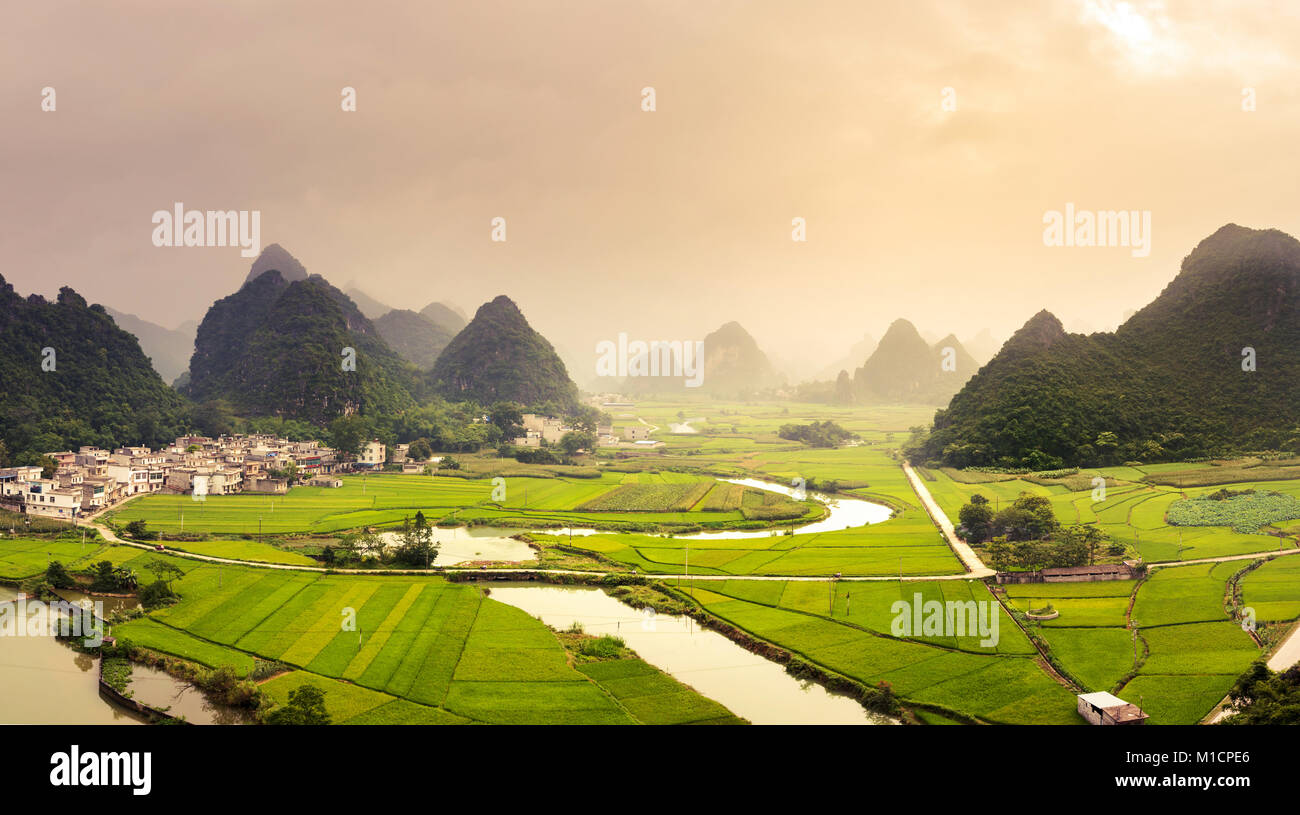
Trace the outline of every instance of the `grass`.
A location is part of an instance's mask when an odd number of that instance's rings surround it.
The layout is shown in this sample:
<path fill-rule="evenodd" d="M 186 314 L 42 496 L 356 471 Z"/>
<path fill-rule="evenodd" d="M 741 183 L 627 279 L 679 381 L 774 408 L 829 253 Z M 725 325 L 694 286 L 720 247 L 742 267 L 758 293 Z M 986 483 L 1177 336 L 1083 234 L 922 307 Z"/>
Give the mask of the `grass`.
<path fill-rule="evenodd" d="M 603 466 L 574 469 L 513 466 L 489 456 L 467 456 L 461 477 L 377 475 L 346 478 L 343 489 L 297 488 L 286 496 L 215 496 L 197 506 L 186 496 L 153 496 L 128 503 L 115 520 L 147 519 L 153 529 L 190 531 L 251 535 L 261 522 L 264 534 L 319 533 L 397 522 L 421 509 L 428 518 L 535 527 L 626 524 L 696 529 L 754 526 L 775 499 L 716 477 L 837 482 L 840 490 L 894 507 L 894 518 L 872 526 L 822 533 L 702 541 L 620 530 L 574 539 L 571 545 L 649 574 L 691 574 L 793 576 L 958 574 L 962 568 L 922 509 L 891 450 L 934 415 L 932 407 L 652 402 L 614 411 L 616 427 L 646 421 L 664 428 L 686 416 L 699 434 L 656 434 L 665 447 L 600 458 Z M 571 665 L 554 635 L 527 615 L 433 576 L 408 578 L 276 573 L 175 560 L 189 573 L 178 584 L 183 600 L 135 627 L 160 645 L 217 661 L 239 654 L 290 660 L 304 674 L 345 687 L 340 703 L 364 696 L 364 711 L 345 704 L 348 721 L 379 723 L 405 720 L 553 723 L 716 721 L 712 704 L 632 658 Z M 1079 723 L 1072 694 L 1041 670 L 1029 640 L 1000 612 L 998 646 L 986 649 L 975 636 L 890 636 L 898 600 L 964 602 L 990 599 L 984 585 L 971 581 L 843 583 L 727 580 L 696 584 L 692 592 L 713 614 L 821 665 L 865 683 L 888 681 L 905 700 L 935 705 L 991 722 Z M 1244 563 L 1157 568 L 1146 582 L 1007 585 L 1007 602 L 1020 610 L 1053 605 L 1061 617 L 1034 626 L 1056 661 L 1089 690 L 1109 690 L 1146 707 L 1154 723 L 1196 721 L 1213 707 L 1257 649 L 1223 611 L 1224 581 Z M 1167 464 L 1088 469 L 1060 478 L 939 470 L 928 472 L 926 485 L 951 518 L 978 491 L 1000 507 L 1025 491 L 1048 498 L 1062 523 L 1092 523 L 1149 564 L 1294 549 L 1300 528 L 1285 517 L 1234 512 L 1197 527 L 1169 523 L 1187 508 L 1218 502 L 1200 500 L 1223 484 L 1278 495 L 1277 503 L 1300 502 L 1300 468 L 1240 460 L 1220 466 Z M 1241 591 L 1262 622 L 1281 621 L 1300 615 L 1300 557 L 1277 559 L 1245 575 Z M 781 424 L 829 419 L 864 437 L 858 448 L 812 449 L 776 437 Z M 0 575 L 44 570 L 43 541 L 0 549 Z M 214 541 L 175 547 L 220 546 L 231 557 L 268 562 L 298 555 L 248 541 Z M 141 551 L 108 546 L 94 557 L 141 566 Z M 1134 669 L 1134 637 L 1126 615 L 1133 593 L 1140 672 L 1122 685 Z M 506 476 L 507 499 L 492 503 L 490 473 Z M 1105 478 L 1105 499 L 1094 501 L 1092 479 Z M 341 628 L 347 608 L 361 631 Z M 922 720 L 952 721 L 929 710 Z"/>
<path fill-rule="evenodd" d="M 1069 479 L 1050 481 L 1019 476 L 996 481 L 966 482 L 946 471 L 935 472 L 935 481 L 926 484 L 940 506 L 953 519 L 973 494 L 982 494 L 998 507 L 1026 492 L 1048 498 L 1061 524 L 1094 523 L 1114 542 L 1141 556 L 1146 562 L 1169 562 L 1273 551 L 1296 547 L 1296 539 L 1265 534 L 1271 529 L 1265 525 L 1289 515 L 1289 510 L 1264 515 L 1248 509 L 1258 510 L 1266 504 L 1262 499 L 1249 507 L 1244 503 L 1230 514 L 1219 518 L 1220 525 L 1197 526 L 1179 525 L 1166 521 L 1190 512 L 1187 507 L 1232 503 L 1200 500 L 1219 487 L 1181 488 L 1148 482 L 1154 476 L 1132 467 L 1084 470 Z M 1233 484 L 1234 489 L 1256 489 L 1257 493 L 1276 492 L 1281 496 L 1268 500 L 1277 505 L 1300 505 L 1300 481 Z M 1105 477 L 1107 485 L 1104 499 L 1095 501 L 1091 478 Z M 1214 519 L 1200 511 L 1186 515 L 1185 520 L 1199 519 L 1207 523 Z"/>
<path fill-rule="evenodd" d="M 83 547 L 79 540 L 0 539 L 0 579 L 18 580 L 44 573 L 51 560 L 60 561 L 71 569 L 81 568 L 87 563 L 101 558 L 95 557 L 106 549 L 100 542 L 89 542 Z"/>
<path fill-rule="evenodd" d="M 579 666 L 579 671 L 596 682 L 639 722 L 646 724 L 740 724 L 744 722 L 718 703 L 697 694 L 681 683 L 638 658 L 625 658 L 610 661 L 594 662 Z"/>
<path fill-rule="evenodd" d="M 266 683 L 267 691 L 282 702 L 297 684 L 312 682 L 327 690 L 327 706 L 337 723 L 383 723 L 399 721 L 457 722 L 600 724 L 671 720 L 673 708 L 694 711 L 711 720 L 730 715 L 683 686 L 675 687 L 671 700 L 645 700 L 644 718 L 632 715 L 594 680 L 573 668 L 554 633 L 521 610 L 486 598 L 476 587 L 450 583 L 438 577 L 342 576 L 203 564 L 193 567 L 175 584 L 181 602 L 116 628 L 138 644 L 208 665 L 231 664 L 244 675 L 251 670 L 254 656 L 283 662 L 298 670 Z"/>
<path fill-rule="evenodd" d="M 253 670 L 255 661 L 250 655 L 198 638 L 183 631 L 171 628 L 151 619 L 142 618 L 113 626 L 113 635 L 120 639 L 129 639 L 134 645 L 197 662 L 211 668 L 229 665 L 241 676 L 247 677 Z"/>
<path fill-rule="evenodd" d="M 214 540 L 198 542 L 170 542 L 166 544 L 169 549 L 207 556 L 264 563 L 310 566 L 320 566 L 318 562 L 300 553 L 283 550 L 271 545 L 253 540 Z"/>
<path fill-rule="evenodd" d="M 1243 605 L 1255 609 L 1256 619 L 1262 622 L 1272 622 L 1290 620 L 1300 616 L 1300 564 L 1300 557 L 1292 556 L 1272 560 L 1246 575 L 1242 581 L 1243 593 Z"/>
<path fill-rule="evenodd" d="M 1033 647 L 1007 618 L 999 627 L 1000 638 L 996 648 L 982 648 L 977 637 L 922 637 L 901 640 L 887 635 L 894 616 L 893 603 L 900 599 L 912 600 L 917 591 L 925 598 L 949 600 L 992 599 L 982 585 L 971 581 L 909 584 L 900 590 L 898 584 L 839 584 L 836 588 L 837 617 L 830 617 L 830 585 L 823 582 L 774 583 L 781 591 L 742 581 L 729 581 L 690 591 L 708 611 L 737 626 L 799 654 L 813 662 L 872 686 L 881 681 L 889 682 L 902 699 L 939 705 L 992 722 L 1069 724 L 1076 721 L 1070 693 L 1045 674 L 1031 657 Z"/>

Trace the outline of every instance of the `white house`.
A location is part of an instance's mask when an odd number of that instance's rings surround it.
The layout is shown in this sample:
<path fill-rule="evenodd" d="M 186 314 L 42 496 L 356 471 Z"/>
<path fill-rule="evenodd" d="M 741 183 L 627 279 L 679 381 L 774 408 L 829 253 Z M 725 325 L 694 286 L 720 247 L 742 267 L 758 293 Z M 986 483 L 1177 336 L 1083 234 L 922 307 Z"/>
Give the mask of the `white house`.
<path fill-rule="evenodd" d="M 1138 706 L 1124 701 L 1106 691 L 1078 694 L 1078 712 L 1090 723 L 1100 725 L 1120 725 L 1141 724 L 1149 717 Z"/>

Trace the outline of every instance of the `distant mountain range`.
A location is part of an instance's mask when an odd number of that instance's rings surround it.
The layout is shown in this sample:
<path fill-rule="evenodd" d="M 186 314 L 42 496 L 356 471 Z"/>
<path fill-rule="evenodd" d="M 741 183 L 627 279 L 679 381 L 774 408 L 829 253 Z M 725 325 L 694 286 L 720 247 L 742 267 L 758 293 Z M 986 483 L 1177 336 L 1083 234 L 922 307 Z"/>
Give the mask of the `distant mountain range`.
<path fill-rule="evenodd" d="M 933 344 L 927 343 L 909 320 L 899 319 L 892 323 L 869 358 L 853 374 L 854 401 L 861 403 L 881 402 L 942 403 L 956 393 L 977 368 L 975 361 L 952 333 Z"/>
<path fill-rule="evenodd" d="M 349 283 L 343 291 L 355 304 L 360 311 L 369 319 L 374 320 L 394 310 L 392 307 L 372 297 L 357 287 L 353 283 Z"/>
<path fill-rule="evenodd" d="M 441 353 L 458 332 L 447 328 L 414 311 L 394 309 L 374 321 L 374 327 L 386 343 L 402 357 L 424 371 L 430 370 Z"/>
<path fill-rule="evenodd" d="M 468 319 L 462 310 L 457 305 L 441 302 L 433 302 L 423 308 L 419 313 L 425 318 L 453 335 L 464 329 L 468 323 Z"/>
<path fill-rule="evenodd" d="M 934 430 L 918 455 L 956 465 L 999 464 L 1037 468 L 1185 458 L 1245 450 L 1279 449 L 1300 450 L 1300 242 L 1277 230 L 1254 230 L 1229 223 L 1201 242 L 1184 260 L 1180 272 L 1155 300 L 1131 316 L 1114 333 L 1067 334 L 1057 318 L 1044 310 L 1032 317 L 935 417 Z"/>
<path fill-rule="evenodd" d="M 871 334 L 867 333 L 849 349 L 848 353 L 835 362 L 820 369 L 815 378 L 817 380 L 835 380 L 841 371 L 854 371 L 864 363 L 876 349 L 878 342 Z"/>
<path fill-rule="evenodd" d="M 726 398 L 745 398 L 783 384 L 783 378 L 779 376 L 768 358 L 751 335 L 737 322 L 731 320 L 703 338 L 703 373 L 698 386 L 687 386 L 687 375 L 630 376 L 623 380 L 620 389 L 625 392 L 635 394 L 648 394 L 655 393 L 689 395 L 704 395 Z"/>
<path fill-rule="evenodd" d="M 119 327 L 136 337 L 141 347 L 151 360 L 154 368 L 167 383 L 174 383 L 187 369 L 199 323 L 193 320 L 186 321 L 175 329 L 168 329 L 130 314 L 124 313 L 110 307 L 104 308 Z"/>

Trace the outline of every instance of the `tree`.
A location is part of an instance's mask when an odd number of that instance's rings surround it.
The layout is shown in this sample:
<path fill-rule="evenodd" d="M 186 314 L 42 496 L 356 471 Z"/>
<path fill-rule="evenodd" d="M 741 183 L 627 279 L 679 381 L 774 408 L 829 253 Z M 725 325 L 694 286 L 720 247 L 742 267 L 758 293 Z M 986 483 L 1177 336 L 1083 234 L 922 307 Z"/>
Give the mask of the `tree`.
<path fill-rule="evenodd" d="M 433 531 L 422 512 L 417 512 L 414 523 L 405 517 L 400 535 L 401 543 L 395 553 L 395 559 L 404 565 L 418 567 L 431 565 L 437 556 L 438 546 L 433 540 Z"/>
<path fill-rule="evenodd" d="M 329 424 L 329 434 L 331 446 L 342 456 L 349 458 L 355 458 L 360 452 L 364 443 L 373 436 L 373 424 L 367 419 L 358 415 L 338 417 Z"/>
<path fill-rule="evenodd" d="M 163 581 L 170 591 L 173 581 L 184 576 L 184 571 L 170 561 L 154 557 L 145 564 L 144 568 L 151 572 L 157 579 Z"/>
<path fill-rule="evenodd" d="M 966 539 L 973 543 L 980 543 L 988 540 L 991 535 L 994 516 L 993 510 L 989 507 L 987 499 L 979 493 L 973 495 L 970 502 L 962 506 L 958 514 L 960 523 L 964 530 Z"/>
<path fill-rule="evenodd" d="M 136 588 L 138 580 L 136 573 L 130 568 L 125 566 L 115 567 L 111 561 L 104 560 L 96 564 L 91 587 L 92 591 L 108 593 L 112 593 L 132 591 Z"/>
<path fill-rule="evenodd" d="M 52 561 L 47 568 L 45 575 L 45 580 L 51 587 L 59 589 L 67 589 L 75 586 L 75 582 L 64 566 L 60 561 Z"/>
<path fill-rule="evenodd" d="M 141 605 L 147 610 L 151 610 L 167 604 L 176 595 L 165 581 L 159 579 L 150 584 L 140 591 L 139 598 Z"/>
<path fill-rule="evenodd" d="M 1094 565 L 1096 555 L 1106 541 L 1106 536 L 1099 528 L 1091 524 L 1075 524 L 1062 531 L 1061 544 L 1083 553 L 1088 565 Z M 1080 557 L 1078 565 L 1082 565 L 1083 557 Z"/>
<path fill-rule="evenodd" d="M 1225 725 L 1253 725 L 1257 724 L 1288 725 L 1300 724 L 1300 666 L 1293 666 L 1279 673 L 1271 672 L 1262 660 L 1254 663 L 1251 667 L 1236 683 L 1229 694 L 1234 709 L 1239 712 L 1222 720 Z"/>
<path fill-rule="evenodd" d="M 564 434 L 559 442 L 560 449 L 567 455 L 573 455 L 581 449 L 589 450 L 594 449 L 596 442 L 595 435 L 589 432 L 571 431 Z"/>
<path fill-rule="evenodd" d="M 140 540 L 149 540 L 157 537 L 147 529 L 147 522 L 143 519 L 137 519 L 126 524 L 123 531 L 128 537 Z"/>
<path fill-rule="evenodd" d="M 1005 535 L 1008 540 L 1013 541 L 1036 540 L 1046 538 L 1059 527 L 1049 500 L 1043 496 L 1038 496 L 1023 491 L 1020 496 L 1009 506 L 997 513 L 993 520 L 994 534 Z"/>
<path fill-rule="evenodd" d="M 431 447 L 427 438 L 421 437 L 410 443 L 408 451 L 408 457 L 415 461 L 426 461 L 432 456 L 433 452 Z"/>
<path fill-rule="evenodd" d="M 492 405 L 489 412 L 489 421 L 500 430 L 503 437 L 507 439 L 513 439 L 521 435 L 523 431 L 522 407 L 517 403 L 505 401 L 499 401 Z"/>
<path fill-rule="evenodd" d="M 288 703 L 272 711 L 266 718 L 266 723 L 273 725 L 327 725 L 331 723 L 331 718 L 325 706 L 325 692 L 311 684 L 306 684 L 289 692 Z"/>

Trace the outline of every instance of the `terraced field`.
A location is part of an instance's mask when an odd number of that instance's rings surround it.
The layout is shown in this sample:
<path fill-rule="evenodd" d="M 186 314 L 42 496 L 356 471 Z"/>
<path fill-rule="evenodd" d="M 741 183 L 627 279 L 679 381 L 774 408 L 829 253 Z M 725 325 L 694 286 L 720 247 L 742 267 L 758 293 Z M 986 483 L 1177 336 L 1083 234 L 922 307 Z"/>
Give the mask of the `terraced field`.
<path fill-rule="evenodd" d="M 992 648 L 981 647 L 978 637 L 890 637 L 895 601 L 913 602 L 917 592 L 926 600 L 995 602 L 981 582 L 965 581 L 906 583 L 837 583 L 834 590 L 835 615 L 830 617 L 831 589 L 829 582 L 759 582 L 737 580 L 686 589 L 711 613 L 832 670 L 870 685 L 888 681 L 902 700 L 930 705 L 990 722 L 1031 724 L 1073 724 L 1082 722 L 1075 712 L 1072 692 L 1055 681 L 1036 664 L 1034 647 L 999 607 L 998 643 Z"/>
<path fill-rule="evenodd" d="M 506 500 L 492 502 L 493 480 L 392 474 L 342 477 L 342 488 L 296 487 L 284 496 L 251 495 L 211 496 L 200 502 L 183 495 L 148 495 L 133 500 L 109 517 L 119 524 L 143 519 L 155 531 L 243 534 L 327 533 L 373 525 L 395 525 L 421 511 L 432 521 L 474 521 L 517 527 L 571 525 L 652 524 L 721 527 L 749 520 L 741 507 L 722 512 L 696 508 L 716 481 L 709 477 L 677 473 L 607 473 L 597 478 L 504 478 Z M 819 517 L 822 511 L 811 503 L 793 511 L 795 516 Z"/>
<path fill-rule="evenodd" d="M 1146 472 L 1132 467 L 1084 470 L 1084 487 L 1072 490 L 1065 480 L 1059 483 L 1023 477 L 964 484 L 943 471 L 935 471 L 936 480 L 926 485 L 949 517 L 955 519 L 962 505 L 975 493 L 982 494 L 997 506 L 1012 501 L 1023 492 L 1048 497 L 1058 518 L 1063 524 L 1096 523 L 1113 540 L 1130 546 L 1148 562 L 1193 560 L 1297 548 L 1295 537 L 1276 536 L 1277 526 L 1266 526 L 1250 533 L 1233 529 L 1230 521 L 1221 526 L 1176 526 L 1165 519 L 1174 502 L 1207 495 L 1222 487 L 1210 486 L 1181 489 L 1131 480 L 1148 477 Z M 1233 489 L 1256 489 L 1261 492 L 1274 491 L 1290 496 L 1300 495 L 1300 481 L 1233 483 Z M 1105 500 L 1095 501 L 1091 478 L 1106 478 Z M 1155 465 L 1168 473 L 1170 465 Z"/>
<path fill-rule="evenodd" d="M 1063 667 L 1090 691 L 1108 690 L 1144 708 L 1155 724 L 1195 724 L 1221 700 L 1239 675 L 1262 654 L 1250 636 L 1226 615 L 1223 604 L 1226 582 L 1247 564 L 1242 561 L 1159 568 L 1146 580 L 1072 584 L 1019 584 L 1005 586 L 1009 602 L 1022 610 L 1052 605 L 1061 616 L 1038 624 L 1038 629 Z M 1259 583 L 1261 596 L 1270 592 L 1271 573 Z M 1138 634 L 1128 627 L 1130 602 Z M 1290 610 L 1279 606 L 1276 613 Z"/>
<path fill-rule="evenodd" d="M 140 645 L 212 666 L 229 665 L 246 676 L 255 658 L 282 662 L 297 669 L 266 684 L 276 699 L 307 681 L 325 688 L 330 715 L 339 723 L 451 723 L 473 721 L 508 724 L 549 723 L 598 724 L 683 721 L 735 721 L 729 712 L 636 659 L 612 668 L 596 662 L 575 670 L 553 632 L 518 609 L 485 598 L 477 587 L 453 584 L 436 577 L 362 577 L 190 564 L 187 575 L 175 584 L 183 602 L 116 627 L 114 633 Z"/>
<path fill-rule="evenodd" d="M 52 560 L 59 561 L 70 567 L 82 567 L 93 560 L 104 559 L 98 556 L 107 548 L 100 543 L 90 542 L 83 546 L 79 540 L 66 539 L 54 540 L 3 538 L 0 542 L 0 579 L 19 580 L 44 572 Z"/>

